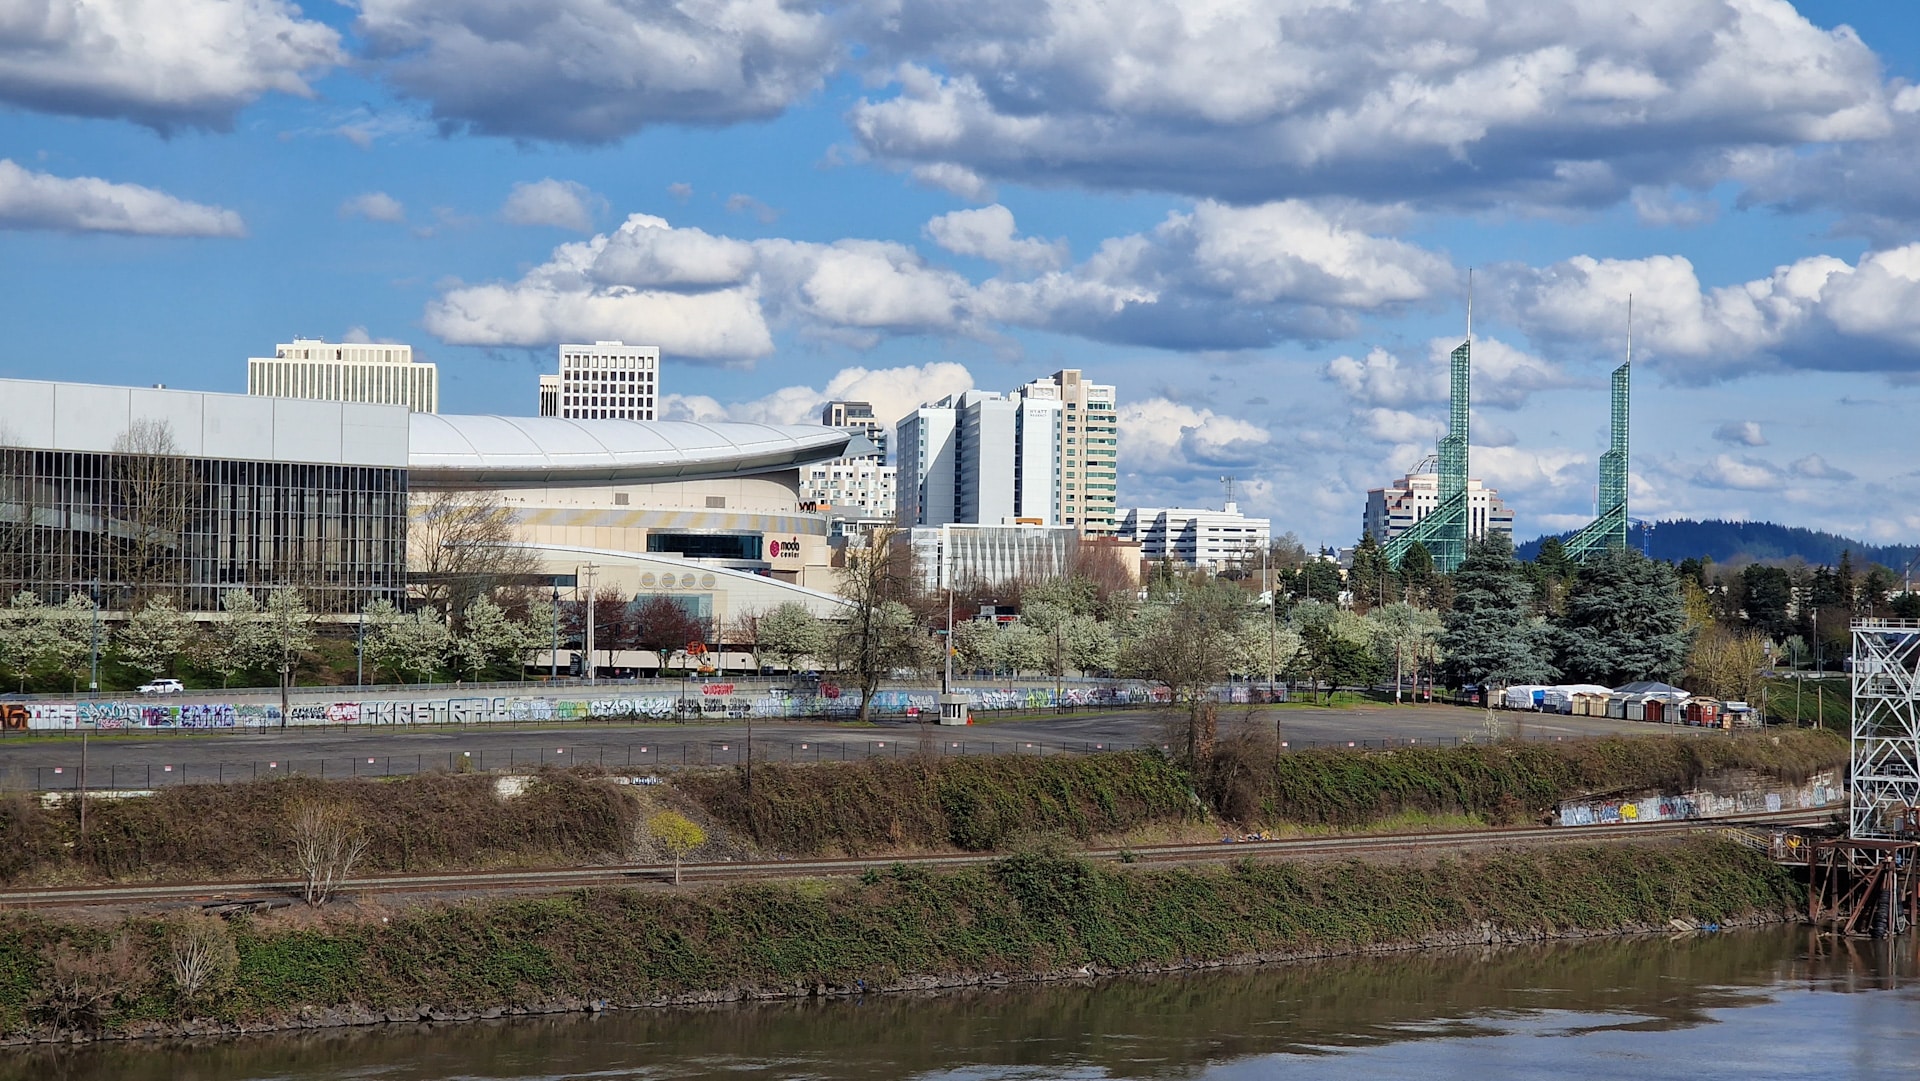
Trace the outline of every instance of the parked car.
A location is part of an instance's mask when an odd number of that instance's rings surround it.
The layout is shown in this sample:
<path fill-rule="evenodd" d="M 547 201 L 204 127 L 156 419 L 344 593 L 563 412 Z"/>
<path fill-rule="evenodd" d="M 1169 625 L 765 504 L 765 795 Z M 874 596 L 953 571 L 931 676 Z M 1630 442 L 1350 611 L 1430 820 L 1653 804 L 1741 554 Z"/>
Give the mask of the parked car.
<path fill-rule="evenodd" d="M 159 678 L 141 685 L 138 689 L 138 693 L 144 696 L 151 695 L 166 695 L 183 693 L 185 688 L 180 680 L 169 678 Z"/>

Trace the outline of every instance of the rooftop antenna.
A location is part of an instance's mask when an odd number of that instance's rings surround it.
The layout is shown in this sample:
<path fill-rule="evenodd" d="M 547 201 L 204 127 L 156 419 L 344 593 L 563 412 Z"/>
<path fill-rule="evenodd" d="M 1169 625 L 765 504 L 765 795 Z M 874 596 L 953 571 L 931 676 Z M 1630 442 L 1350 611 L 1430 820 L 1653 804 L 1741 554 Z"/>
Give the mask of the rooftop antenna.
<path fill-rule="evenodd" d="M 1225 487 L 1226 504 L 1231 505 L 1233 502 L 1233 490 L 1234 478 L 1230 476 L 1222 476 L 1220 479 Z"/>

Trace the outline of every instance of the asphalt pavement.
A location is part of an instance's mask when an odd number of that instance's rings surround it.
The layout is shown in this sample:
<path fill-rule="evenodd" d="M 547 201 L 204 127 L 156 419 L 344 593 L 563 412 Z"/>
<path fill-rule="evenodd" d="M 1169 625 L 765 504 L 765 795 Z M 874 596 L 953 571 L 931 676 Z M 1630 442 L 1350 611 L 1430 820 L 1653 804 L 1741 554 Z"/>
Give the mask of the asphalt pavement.
<path fill-rule="evenodd" d="M 92 736 L 85 745 L 87 788 L 139 789 L 174 783 L 246 780 L 295 773 L 332 777 L 393 775 L 454 769 L 488 770 L 583 764 L 641 774 L 664 768 L 744 763 L 751 737 L 753 761 L 836 761 L 883 755 L 934 753 L 946 755 L 1087 753 L 1175 743 L 1184 715 L 1162 710 L 1134 709 L 1020 717 L 957 727 L 885 722 L 873 725 L 776 720 L 692 723 L 573 722 L 422 727 L 393 726 L 183 731 L 134 730 Z M 1442 705 L 1367 706 L 1330 709 L 1297 705 L 1281 707 L 1226 706 L 1220 715 L 1224 734 L 1244 725 L 1275 733 L 1291 749 L 1331 746 L 1431 745 L 1486 738 L 1486 710 Z M 52 790 L 78 787 L 82 745 L 77 735 L 38 733 L 0 735 L 0 787 Z M 1503 733 L 1533 740 L 1573 739 L 1610 734 L 1651 734 L 1664 726 L 1609 719 L 1499 711 Z"/>

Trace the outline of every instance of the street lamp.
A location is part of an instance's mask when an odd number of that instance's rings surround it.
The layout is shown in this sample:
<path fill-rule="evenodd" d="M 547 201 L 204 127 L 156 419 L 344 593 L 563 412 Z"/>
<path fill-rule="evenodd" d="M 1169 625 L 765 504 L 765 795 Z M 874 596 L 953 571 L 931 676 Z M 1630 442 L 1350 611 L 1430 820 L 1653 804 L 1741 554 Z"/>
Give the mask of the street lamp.
<path fill-rule="evenodd" d="M 551 592 L 552 635 L 550 651 L 550 682 L 557 679 L 558 623 L 558 610 L 559 600 L 556 580 L 550 584 Z"/>
<path fill-rule="evenodd" d="M 92 619 L 90 681 L 90 695 L 97 697 L 98 689 L 99 633 L 100 590 L 97 577 L 92 588 Z"/>

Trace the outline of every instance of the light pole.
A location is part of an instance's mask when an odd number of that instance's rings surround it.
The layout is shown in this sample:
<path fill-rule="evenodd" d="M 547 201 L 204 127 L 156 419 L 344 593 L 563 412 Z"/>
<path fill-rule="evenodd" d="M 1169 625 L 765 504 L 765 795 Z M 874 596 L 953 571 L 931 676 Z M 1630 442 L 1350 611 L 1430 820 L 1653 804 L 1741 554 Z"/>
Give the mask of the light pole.
<path fill-rule="evenodd" d="M 357 622 L 356 647 L 356 686 L 364 686 L 364 659 L 365 607 L 364 603 Z"/>
<path fill-rule="evenodd" d="M 586 674 L 590 685 L 597 685 L 597 672 L 594 654 L 596 643 L 596 623 L 595 600 L 593 590 L 593 573 L 597 569 L 596 565 L 589 563 L 583 566 L 586 582 L 585 605 L 585 627 L 583 646 L 586 657 Z"/>
<path fill-rule="evenodd" d="M 557 580 L 550 585 L 551 594 L 552 634 L 550 653 L 550 682 L 557 680 L 558 622 L 558 600 Z"/>

